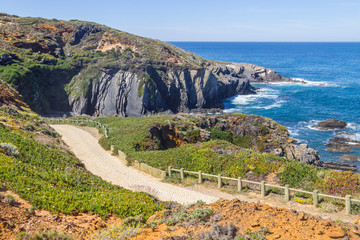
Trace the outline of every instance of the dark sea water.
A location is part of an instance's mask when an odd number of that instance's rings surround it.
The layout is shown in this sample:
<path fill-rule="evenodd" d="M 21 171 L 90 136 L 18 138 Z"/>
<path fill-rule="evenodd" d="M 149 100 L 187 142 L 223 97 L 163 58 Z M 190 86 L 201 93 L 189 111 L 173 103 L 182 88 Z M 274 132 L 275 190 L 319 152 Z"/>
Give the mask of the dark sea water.
<path fill-rule="evenodd" d="M 355 134 L 351 138 L 360 140 L 360 43 L 255 43 L 233 42 L 170 42 L 174 45 L 197 54 L 206 59 L 230 62 L 246 62 L 274 69 L 283 76 L 305 80 L 308 84 L 281 83 L 271 84 L 252 84 L 260 89 L 257 95 L 238 96 L 225 100 L 226 112 L 239 112 L 247 114 L 255 114 L 272 118 L 281 124 L 287 127 L 293 137 L 300 143 L 307 143 L 310 147 L 319 150 L 321 161 L 337 161 L 345 153 L 332 153 L 325 150 L 328 139 L 334 137 L 336 132 L 347 131 Z M 347 130 L 335 131 L 320 131 L 311 127 L 318 122 L 330 118 L 340 119 L 348 122 Z M 360 149 L 354 149 L 353 154 L 360 157 Z M 356 162 L 357 167 L 360 171 L 360 162 Z"/>

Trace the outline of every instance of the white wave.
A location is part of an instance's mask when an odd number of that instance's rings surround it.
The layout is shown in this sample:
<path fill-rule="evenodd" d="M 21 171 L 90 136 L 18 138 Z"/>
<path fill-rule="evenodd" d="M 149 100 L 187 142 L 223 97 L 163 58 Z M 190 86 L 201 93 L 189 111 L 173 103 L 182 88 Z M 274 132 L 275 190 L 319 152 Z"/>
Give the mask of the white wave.
<path fill-rule="evenodd" d="M 313 126 L 317 125 L 317 123 L 321 120 L 311 120 L 308 122 L 306 122 L 306 127 L 312 130 L 320 131 L 324 131 L 326 130 L 319 129 Z"/>
<path fill-rule="evenodd" d="M 345 134 L 346 133 L 342 134 L 339 136 L 338 137 L 346 138 L 357 141 L 360 141 L 360 133 L 353 133 Z"/>
<path fill-rule="evenodd" d="M 292 80 L 297 81 L 297 83 L 303 84 L 305 86 L 314 86 L 331 87 L 337 87 L 338 85 L 334 83 L 330 83 L 322 81 L 312 81 L 301 78 L 292 78 Z"/>
<path fill-rule="evenodd" d="M 266 110 L 274 108 L 280 108 L 285 101 L 283 100 L 279 100 L 272 104 L 267 106 L 255 106 L 251 108 L 260 109 L 266 109 Z"/>
<path fill-rule="evenodd" d="M 289 132 L 291 137 L 292 135 L 292 137 L 295 136 L 299 136 L 299 132 L 300 130 L 296 128 L 292 128 L 288 127 L 287 128 Z"/>
<path fill-rule="evenodd" d="M 257 94 L 249 95 L 239 95 L 235 97 L 232 101 L 233 104 L 240 105 L 248 105 L 259 100 L 260 99 L 266 99 L 275 100 L 277 99 L 279 95 L 279 91 L 277 90 L 266 88 L 262 88 L 258 90 L 257 89 Z"/>
<path fill-rule="evenodd" d="M 358 125 L 354 123 L 347 123 L 347 126 L 346 127 L 356 131 L 357 130 L 359 130 L 359 125 Z"/>
<path fill-rule="evenodd" d="M 313 81 L 307 80 L 303 78 L 292 78 L 290 79 L 294 82 L 268 82 L 263 84 L 281 85 L 298 85 L 306 87 L 316 86 L 325 87 L 338 87 L 338 85 L 334 83 L 330 83 L 322 81 Z"/>
<path fill-rule="evenodd" d="M 308 144 L 308 141 L 303 139 L 296 138 L 292 138 L 296 141 L 296 144 L 301 144 L 305 143 Z"/>
<path fill-rule="evenodd" d="M 240 108 L 231 108 L 227 109 L 224 109 L 223 112 L 226 113 L 238 113 L 242 111 L 242 109 Z"/>

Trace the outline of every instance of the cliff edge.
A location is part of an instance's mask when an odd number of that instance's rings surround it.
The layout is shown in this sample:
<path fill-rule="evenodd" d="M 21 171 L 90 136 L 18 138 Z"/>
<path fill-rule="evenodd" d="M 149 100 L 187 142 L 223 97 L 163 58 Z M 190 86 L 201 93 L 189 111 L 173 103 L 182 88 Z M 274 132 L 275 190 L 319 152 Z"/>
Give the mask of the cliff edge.
<path fill-rule="evenodd" d="M 0 14 L 0 78 L 16 88 L 30 107 L 37 112 L 44 114 L 56 112 L 66 113 L 71 112 L 76 115 L 85 114 L 95 116 L 104 116 L 116 114 L 120 116 L 137 116 L 160 112 L 167 112 L 174 113 L 206 108 L 223 108 L 222 100 L 240 94 L 254 94 L 254 88 L 250 85 L 251 81 L 257 82 L 267 80 L 278 81 L 286 79 L 272 70 L 249 64 L 239 63 L 224 63 L 205 60 L 196 55 L 176 47 L 168 43 L 137 36 L 98 24 L 76 20 L 66 21 L 51 19 L 20 17 L 12 15 Z"/>

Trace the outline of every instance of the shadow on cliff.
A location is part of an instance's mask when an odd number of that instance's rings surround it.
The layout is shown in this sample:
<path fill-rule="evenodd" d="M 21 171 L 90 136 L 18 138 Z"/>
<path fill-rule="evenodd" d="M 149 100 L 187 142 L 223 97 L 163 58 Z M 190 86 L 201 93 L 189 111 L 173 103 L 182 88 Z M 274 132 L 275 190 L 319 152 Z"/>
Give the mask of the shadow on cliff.
<path fill-rule="evenodd" d="M 65 89 L 67 84 L 69 83 L 73 76 L 77 74 L 79 70 L 73 69 L 57 69 L 46 66 L 44 67 L 34 67 L 24 78 L 17 80 L 14 84 L 18 86 L 17 90 L 22 95 L 24 100 L 30 107 L 33 111 L 41 115 L 47 115 L 56 112 L 69 113 L 71 109 L 68 98 L 68 95 Z"/>

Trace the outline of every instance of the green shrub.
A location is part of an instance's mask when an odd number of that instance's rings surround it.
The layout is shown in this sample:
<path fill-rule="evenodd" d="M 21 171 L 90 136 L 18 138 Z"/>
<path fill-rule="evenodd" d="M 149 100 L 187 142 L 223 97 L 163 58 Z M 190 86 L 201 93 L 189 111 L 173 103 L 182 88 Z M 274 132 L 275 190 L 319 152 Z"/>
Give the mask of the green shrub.
<path fill-rule="evenodd" d="M 314 190 L 314 183 L 319 180 L 318 179 L 317 173 L 320 172 L 318 168 L 312 165 L 305 164 L 295 161 L 289 161 L 284 165 L 282 170 L 281 171 L 278 175 L 279 178 L 281 183 L 285 185 L 286 184 L 290 185 L 292 187 L 296 188 L 300 188 L 311 191 Z"/>
<path fill-rule="evenodd" d="M 18 147 L 20 153 L 16 158 L 12 158 L 7 155 L 0 153 L 0 184 L 14 191 L 23 198 L 30 201 L 34 207 L 41 209 L 46 209 L 54 213 L 62 212 L 69 214 L 74 210 L 82 212 L 90 212 L 105 217 L 110 214 L 114 214 L 122 218 L 143 214 L 145 220 L 156 211 L 167 207 L 162 203 L 160 203 L 146 193 L 134 193 L 128 190 L 115 186 L 88 172 L 79 161 L 74 156 L 54 147 L 47 147 L 27 136 L 28 132 L 24 131 L 12 132 L 0 125 L 0 141 L 6 142 Z"/>
<path fill-rule="evenodd" d="M 135 237 L 141 230 L 141 225 L 129 226 L 124 225 L 120 224 L 121 225 L 115 225 L 106 227 L 106 228 L 101 230 L 95 234 L 93 236 L 94 239 L 103 240 L 111 240 L 124 239 L 128 239 L 132 237 Z"/>
<path fill-rule="evenodd" d="M 4 201 L 10 204 L 10 205 L 14 205 L 15 203 L 15 199 L 12 195 L 8 194 L 10 195 L 6 195 L 6 198 L 5 196 Z"/>
<path fill-rule="evenodd" d="M 59 233 L 55 231 L 51 231 L 47 232 L 43 232 L 32 236 L 25 232 L 22 232 L 17 235 L 17 239 L 20 240 L 71 240 L 73 239 L 69 236 L 63 233 Z"/>
<path fill-rule="evenodd" d="M 9 156 L 15 157 L 19 155 L 19 153 L 17 147 L 10 143 L 1 143 L 0 145 L 0 149 L 3 150 L 4 153 Z"/>
<path fill-rule="evenodd" d="M 206 221 L 212 214 L 213 213 L 211 209 L 207 207 L 203 208 L 198 208 L 191 212 L 190 217 L 190 218 L 195 220 L 198 221 Z"/>

